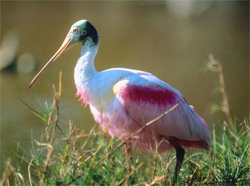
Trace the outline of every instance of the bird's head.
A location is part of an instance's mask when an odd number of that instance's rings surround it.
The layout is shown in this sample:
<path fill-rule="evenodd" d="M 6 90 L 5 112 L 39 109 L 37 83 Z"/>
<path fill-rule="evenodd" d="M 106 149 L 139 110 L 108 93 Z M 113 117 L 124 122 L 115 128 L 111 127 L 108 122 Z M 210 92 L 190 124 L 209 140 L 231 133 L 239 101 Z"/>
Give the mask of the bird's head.
<path fill-rule="evenodd" d="M 38 73 L 29 84 L 29 90 L 38 79 L 41 75 L 51 63 L 55 61 L 59 56 L 71 46 L 76 43 L 81 42 L 84 44 L 86 40 L 91 39 L 93 45 L 97 45 L 99 42 L 99 38 L 97 30 L 95 28 L 89 21 L 85 20 L 82 20 L 78 21 L 71 26 L 70 30 L 67 35 L 63 43 L 59 49 Z"/>
<path fill-rule="evenodd" d="M 68 34 L 67 37 L 69 37 L 69 39 L 71 39 L 70 45 L 71 45 L 77 42 L 82 42 L 84 43 L 87 38 L 91 38 L 93 43 L 94 44 L 98 44 L 99 40 L 99 37 L 96 29 L 95 28 L 89 21 L 85 20 L 80 20 L 72 25 Z"/>

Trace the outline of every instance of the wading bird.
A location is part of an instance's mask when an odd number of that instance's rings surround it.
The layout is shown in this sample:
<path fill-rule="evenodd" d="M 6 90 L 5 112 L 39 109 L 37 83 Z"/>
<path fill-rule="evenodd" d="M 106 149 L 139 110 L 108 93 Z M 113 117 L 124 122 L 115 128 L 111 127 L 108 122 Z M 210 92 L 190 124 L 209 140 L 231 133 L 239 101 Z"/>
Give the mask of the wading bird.
<path fill-rule="evenodd" d="M 97 53 L 99 45 L 99 36 L 97 31 L 93 25 L 87 20 L 81 20 L 73 24 L 63 43 L 59 49 L 34 78 L 30 83 L 29 88 L 33 85 L 48 66 L 54 61 L 67 49 L 72 45 L 79 42 L 82 43 L 81 55 L 78 60 L 74 72 L 74 79 L 77 90 L 76 94 L 85 105 L 89 105 L 94 118 L 97 123 L 100 123 L 103 130 L 107 130 L 111 137 L 115 136 L 124 141 L 126 156 L 129 151 L 130 144 L 134 145 L 138 150 L 145 151 L 154 150 L 160 152 L 174 148 L 176 151 L 176 163 L 173 181 L 175 183 L 183 161 L 185 152 L 183 147 L 209 149 L 211 139 L 208 127 L 206 123 L 187 102 L 180 92 L 150 73 L 142 71 L 122 68 L 115 68 L 106 70 L 99 72 L 95 70 L 94 63 L 94 59 Z M 130 136 L 147 124 L 150 121 L 156 118 L 176 104 L 179 104 L 174 110 L 158 120 L 138 133 L 132 138 L 127 140 Z"/>

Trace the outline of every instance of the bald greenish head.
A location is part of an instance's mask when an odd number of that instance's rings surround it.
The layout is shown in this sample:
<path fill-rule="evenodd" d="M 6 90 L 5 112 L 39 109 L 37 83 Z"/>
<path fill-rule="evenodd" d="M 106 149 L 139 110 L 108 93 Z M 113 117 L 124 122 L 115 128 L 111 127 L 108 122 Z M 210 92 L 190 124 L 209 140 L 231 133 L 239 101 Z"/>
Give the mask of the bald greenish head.
<path fill-rule="evenodd" d="M 99 43 L 99 38 L 97 30 L 95 28 L 89 21 L 85 20 L 80 20 L 73 24 L 71 28 L 70 27 L 69 35 L 71 36 L 72 40 L 72 44 L 78 42 L 84 42 L 88 38 L 92 39 L 92 40 L 95 45 Z"/>

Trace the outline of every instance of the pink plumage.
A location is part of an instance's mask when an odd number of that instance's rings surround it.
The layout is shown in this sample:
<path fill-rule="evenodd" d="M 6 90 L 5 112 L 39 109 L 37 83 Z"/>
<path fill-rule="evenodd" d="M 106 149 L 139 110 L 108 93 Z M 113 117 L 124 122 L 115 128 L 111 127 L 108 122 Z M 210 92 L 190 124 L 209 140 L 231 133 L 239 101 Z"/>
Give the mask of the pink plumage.
<path fill-rule="evenodd" d="M 144 151 L 155 150 L 161 152 L 171 148 L 175 148 L 177 158 L 173 181 L 175 183 L 183 161 L 185 150 L 181 147 L 199 148 L 208 149 L 211 141 L 208 127 L 206 123 L 195 111 L 193 107 L 189 105 L 180 92 L 150 73 L 136 70 L 117 68 L 107 70 L 100 72 L 96 71 L 94 65 L 94 59 L 97 53 L 99 44 L 99 36 L 97 31 L 89 21 L 85 20 L 81 20 L 73 24 L 62 45 L 55 54 L 39 72 L 30 83 L 29 88 L 34 84 L 47 67 L 67 49 L 76 42 L 82 42 L 82 46 L 81 55 L 77 62 L 74 73 L 74 77 L 77 90 L 77 95 L 85 106 L 89 105 L 94 118 L 97 123 L 100 123 L 103 130 L 107 130 L 111 137 L 116 136 L 124 142 L 126 155 L 130 152 L 127 144 L 132 144 L 138 149 Z M 131 139 L 128 138 L 142 128 L 149 122 L 177 104 L 179 105 L 174 110 L 144 129 Z M 128 158 L 127 165 L 129 169 Z"/>
<path fill-rule="evenodd" d="M 176 104 L 180 105 L 173 111 L 145 129 L 132 139 L 129 141 L 133 144 L 140 150 L 146 151 L 155 150 L 162 152 L 173 147 L 171 143 L 167 142 L 169 137 L 175 137 L 178 142 L 181 146 L 195 148 L 201 148 L 208 149 L 210 141 L 210 136 L 208 132 L 208 127 L 202 118 L 201 119 L 194 110 L 177 90 L 157 78 L 149 73 L 145 76 L 134 70 L 124 69 L 113 69 L 109 71 L 98 72 L 97 77 L 104 77 L 110 76 L 115 73 L 120 74 L 118 80 L 113 82 L 111 86 L 107 87 L 116 87 L 108 91 L 108 95 L 102 94 L 99 96 L 94 96 L 92 102 L 90 98 L 91 110 L 96 122 L 100 123 L 103 129 L 108 131 L 111 136 L 116 136 L 125 141 L 130 136 L 150 121 L 154 119 L 169 109 Z M 91 103 L 95 103 L 95 100 L 101 100 L 105 102 L 102 98 L 109 97 L 99 110 L 99 106 Z M 97 81 L 102 85 L 102 79 L 96 78 Z M 86 96 L 86 91 L 85 89 L 82 96 Z M 90 96 L 95 93 L 90 90 Z M 106 78 L 105 78 L 103 83 L 107 83 Z M 156 141 L 158 145 L 156 150 Z"/>

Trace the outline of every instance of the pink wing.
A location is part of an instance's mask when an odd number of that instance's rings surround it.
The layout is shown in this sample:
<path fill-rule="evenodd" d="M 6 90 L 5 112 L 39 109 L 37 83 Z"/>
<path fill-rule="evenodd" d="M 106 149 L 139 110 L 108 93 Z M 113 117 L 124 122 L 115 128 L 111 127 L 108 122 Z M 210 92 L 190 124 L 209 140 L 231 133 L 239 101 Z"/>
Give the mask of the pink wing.
<path fill-rule="evenodd" d="M 180 104 L 177 108 L 153 124 L 145 128 L 145 132 L 152 135 L 157 139 L 175 137 L 180 145 L 196 148 L 203 148 L 208 149 L 211 140 L 208 127 L 205 122 L 186 101 L 178 91 L 169 85 L 150 74 L 139 74 L 139 76 L 133 76 L 122 79 L 115 85 L 116 89 L 116 96 L 121 104 L 126 113 L 134 122 L 128 123 L 128 129 L 134 130 L 132 125 L 136 125 L 135 122 L 141 126 L 143 126 L 150 121 L 156 118 L 176 104 Z M 166 149 L 163 147 L 162 152 Z"/>

